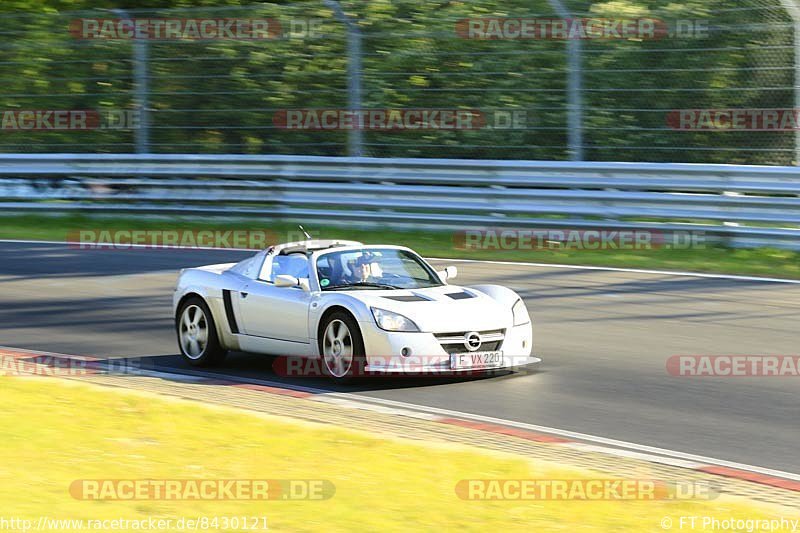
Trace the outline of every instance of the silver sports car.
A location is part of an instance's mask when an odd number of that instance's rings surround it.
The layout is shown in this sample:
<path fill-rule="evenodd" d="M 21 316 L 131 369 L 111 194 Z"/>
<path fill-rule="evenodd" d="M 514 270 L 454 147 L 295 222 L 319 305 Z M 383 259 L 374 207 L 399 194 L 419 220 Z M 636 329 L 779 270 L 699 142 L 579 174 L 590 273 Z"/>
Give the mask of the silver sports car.
<path fill-rule="evenodd" d="M 524 302 L 514 291 L 498 285 L 456 286 L 448 283 L 457 274 L 454 266 L 437 272 L 415 252 L 405 247 L 335 240 L 309 240 L 273 246 L 238 263 L 212 265 L 181 270 L 174 295 L 174 315 L 180 351 L 191 364 L 201 366 L 219 362 L 229 350 L 317 359 L 324 374 L 340 381 L 364 373 L 420 373 L 484 371 L 524 365 L 539 361 L 532 356 L 532 323 Z"/>

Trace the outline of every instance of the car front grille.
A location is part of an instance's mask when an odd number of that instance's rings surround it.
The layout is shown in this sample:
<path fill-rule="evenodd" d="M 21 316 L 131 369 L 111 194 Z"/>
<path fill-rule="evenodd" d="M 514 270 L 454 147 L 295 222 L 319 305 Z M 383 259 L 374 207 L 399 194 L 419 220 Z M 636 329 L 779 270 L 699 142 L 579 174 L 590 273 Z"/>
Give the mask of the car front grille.
<path fill-rule="evenodd" d="M 436 333 L 435 336 L 443 348 L 448 354 L 463 353 L 470 351 L 465 344 L 465 336 L 471 332 L 465 331 L 460 332 L 454 332 Z M 478 331 L 482 341 L 479 347 L 471 351 L 496 351 L 501 349 L 504 340 L 505 330 L 503 329 L 496 330 Z"/>

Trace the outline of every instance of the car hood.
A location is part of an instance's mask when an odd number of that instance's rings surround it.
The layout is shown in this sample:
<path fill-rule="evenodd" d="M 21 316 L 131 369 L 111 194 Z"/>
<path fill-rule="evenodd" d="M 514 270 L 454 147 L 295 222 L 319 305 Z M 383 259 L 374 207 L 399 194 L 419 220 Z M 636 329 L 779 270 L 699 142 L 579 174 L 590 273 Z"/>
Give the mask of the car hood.
<path fill-rule="evenodd" d="M 347 291 L 348 295 L 358 299 L 366 305 L 399 313 L 414 321 L 421 331 L 439 333 L 446 332 L 479 331 L 507 328 L 512 320 L 512 310 L 489 296 L 474 289 L 450 285 L 446 286 L 404 290 L 361 290 Z"/>

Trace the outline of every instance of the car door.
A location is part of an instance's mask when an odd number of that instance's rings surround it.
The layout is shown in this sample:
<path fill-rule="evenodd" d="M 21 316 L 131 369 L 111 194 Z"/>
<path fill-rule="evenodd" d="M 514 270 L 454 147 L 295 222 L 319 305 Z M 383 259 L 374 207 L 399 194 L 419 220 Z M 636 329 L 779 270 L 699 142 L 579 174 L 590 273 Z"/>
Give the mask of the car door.
<path fill-rule="evenodd" d="M 311 298 L 309 293 L 298 287 L 277 287 L 268 281 L 252 280 L 239 293 L 239 304 L 244 325 L 244 333 L 248 335 L 295 342 L 308 343 L 308 317 Z"/>
<path fill-rule="evenodd" d="M 295 342 L 309 343 L 308 326 L 309 307 L 311 300 L 311 294 L 299 287 L 276 287 L 272 281 L 278 274 L 286 274 L 298 277 L 308 277 L 307 258 L 301 254 L 293 254 L 289 256 L 276 256 L 264 270 L 263 278 L 251 280 L 240 290 L 239 305 L 243 319 L 245 335 Z"/>

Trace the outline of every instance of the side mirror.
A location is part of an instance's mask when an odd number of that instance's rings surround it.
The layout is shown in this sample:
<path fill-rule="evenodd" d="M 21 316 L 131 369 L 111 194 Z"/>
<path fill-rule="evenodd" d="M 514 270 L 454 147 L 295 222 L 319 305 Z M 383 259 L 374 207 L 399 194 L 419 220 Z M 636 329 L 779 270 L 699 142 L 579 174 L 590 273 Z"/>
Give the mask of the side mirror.
<path fill-rule="evenodd" d="M 443 271 L 439 271 L 438 274 L 441 279 L 445 281 L 451 279 L 455 278 L 457 275 L 457 268 L 454 266 L 447 266 Z"/>
<path fill-rule="evenodd" d="M 275 279 L 275 287 L 294 287 L 299 284 L 299 280 L 293 276 L 287 275 L 278 275 Z"/>
<path fill-rule="evenodd" d="M 310 286 L 308 278 L 297 278 L 293 276 L 289 275 L 278 275 L 275 279 L 275 286 L 283 288 L 290 287 L 298 287 L 306 292 L 310 292 Z"/>

